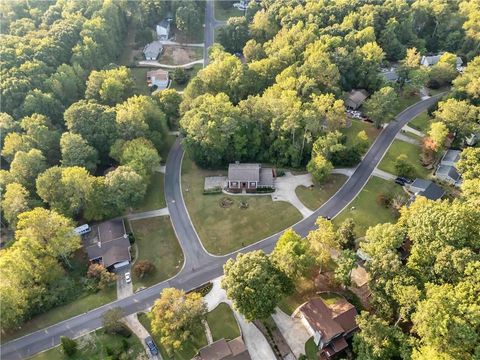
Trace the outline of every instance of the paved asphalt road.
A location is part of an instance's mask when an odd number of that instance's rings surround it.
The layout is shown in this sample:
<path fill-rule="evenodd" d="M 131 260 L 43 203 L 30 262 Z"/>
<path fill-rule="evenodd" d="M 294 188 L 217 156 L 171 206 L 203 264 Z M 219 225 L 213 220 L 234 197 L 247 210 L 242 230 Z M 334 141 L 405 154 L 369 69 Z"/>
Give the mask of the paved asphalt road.
<path fill-rule="evenodd" d="M 75 337 L 101 327 L 102 315 L 111 308 L 121 307 L 126 315 L 145 310 L 153 305 L 162 289 L 169 287 L 181 288 L 187 290 L 192 290 L 213 279 L 222 275 L 223 271 L 222 267 L 228 258 L 235 257 L 238 251 L 226 256 L 212 256 L 204 250 L 191 222 L 183 200 L 180 184 L 181 165 L 183 154 L 179 138 L 169 153 L 166 166 L 165 185 L 165 194 L 173 226 L 184 253 L 185 259 L 184 266 L 178 274 L 169 280 L 162 282 L 128 297 L 105 305 L 88 312 L 61 322 L 4 344 L 0 349 L 1 359 L 22 359 L 59 344 L 60 336 Z M 318 216 L 335 216 L 356 197 L 371 176 L 373 170 L 378 164 L 397 134 L 404 125 L 435 102 L 443 93 L 434 97 L 418 102 L 401 113 L 383 130 L 351 177 L 338 192 L 308 218 L 304 219 L 293 226 L 296 232 L 304 236 L 315 227 L 315 221 Z M 270 252 L 273 248 L 280 232 L 243 249 L 242 253 L 258 249 Z"/>

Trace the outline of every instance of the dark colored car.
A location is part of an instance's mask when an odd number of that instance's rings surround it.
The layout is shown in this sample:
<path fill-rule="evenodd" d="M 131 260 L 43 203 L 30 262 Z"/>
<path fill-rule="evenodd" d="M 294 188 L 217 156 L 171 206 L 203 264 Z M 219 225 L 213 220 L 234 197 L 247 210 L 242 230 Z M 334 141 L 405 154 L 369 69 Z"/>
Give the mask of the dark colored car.
<path fill-rule="evenodd" d="M 405 177 L 400 176 L 396 178 L 400 179 L 406 183 L 410 184 L 410 183 L 414 182 L 412 180 Z"/>
<path fill-rule="evenodd" d="M 153 356 L 154 355 L 158 355 L 158 349 L 152 338 L 149 335 L 146 339 L 145 337 L 145 342 L 149 349 Z"/>
<path fill-rule="evenodd" d="M 394 180 L 395 182 L 395 183 L 400 185 L 403 186 L 404 186 L 406 182 L 400 177 L 398 177 Z"/>

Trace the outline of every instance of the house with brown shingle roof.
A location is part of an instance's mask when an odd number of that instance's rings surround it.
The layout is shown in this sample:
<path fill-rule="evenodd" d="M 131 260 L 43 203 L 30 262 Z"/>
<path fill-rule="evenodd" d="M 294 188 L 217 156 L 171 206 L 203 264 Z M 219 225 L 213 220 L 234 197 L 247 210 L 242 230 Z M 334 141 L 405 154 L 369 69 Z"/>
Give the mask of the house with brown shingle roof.
<path fill-rule="evenodd" d="M 347 95 L 344 101 L 346 107 L 353 110 L 357 110 L 365 101 L 368 97 L 369 96 L 368 92 L 364 89 L 352 89 Z"/>
<path fill-rule="evenodd" d="M 224 339 L 221 339 L 210 344 L 200 349 L 198 354 L 193 360 L 251 360 L 249 353 L 241 337 L 236 338 L 228 341 Z"/>
<path fill-rule="evenodd" d="M 315 344 L 321 349 L 322 354 L 328 358 L 346 349 L 348 346 L 346 339 L 352 336 L 354 332 L 358 329 L 355 318 L 358 314 L 354 306 L 343 298 L 338 299 L 335 303 L 327 305 L 322 298 L 314 298 L 303 304 L 294 312 L 293 316 L 299 316 L 307 331 L 313 336 Z"/>

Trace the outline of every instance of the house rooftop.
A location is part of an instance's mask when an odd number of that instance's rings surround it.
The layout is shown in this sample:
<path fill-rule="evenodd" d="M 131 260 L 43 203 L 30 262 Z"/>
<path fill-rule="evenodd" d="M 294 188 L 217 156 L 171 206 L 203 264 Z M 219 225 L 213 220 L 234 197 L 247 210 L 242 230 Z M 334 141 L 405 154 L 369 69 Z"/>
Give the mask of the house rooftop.
<path fill-rule="evenodd" d="M 369 95 L 367 91 L 363 89 L 359 89 L 358 91 L 357 89 L 353 89 L 348 93 L 347 98 L 347 99 L 357 104 L 360 104 L 364 102 L 368 96 Z"/>
<path fill-rule="evenodd" d="M 441 198 L 442 198 L 445 193 L 445 191 L 439 186 L 433 182 L 428 180 L 422 180 L 422 184 L 424 184 L 423 182 L 427 183 L 427 187 L 422 187 L 419 192 L 414 195 L 418 195 L 423 196 L 428 199 L 433 200 L 437 200 Z M 412 185 L 413 187 L 417 181 L 422 179 L 416 179 Z M 417 182 L 420 183 L 420 181 Z M 417 187 L 420 188 L 420 186 Z"/>
<path fill-rule="evenodd" d="M 437 177 L 439 175 L 448 177 L 455 181 L 457 181 L 459 180 L 461 176 L 460 175 L 457 171 L 454 166 L 446 165 L 439 165 L 436 172 Z"/>
<path fill-rule="evenodd" d="M 206 346 L 199 350 L 199 355 L 194 359 L 203 360 L 252 360 L 243 341 L 240 336 L 234 339 L 229 341 L 223 339 L 219 340 L 212 343 Z"/>
<path fill-rule="evenodd" d="M 145 46 L 143 50 L 143 52 L 146 58 L 157 58 L 161 51 L 162 51 L 163 47 L 162 43 L 159 41 L 153 41 Z"/>
<path fill-rule="evenodd" d="M 147 72 L 147 79 L 151 79 L 154 78 L 157 80 L 163 81 L 167 81 L 169 79 L 168 75 L 168 71 L 162 70 L 163 69 L 159 69 L 155 70 L 152 70 Z"/>
<path fill-rule="evenodd" d="M 228 173 L 228 179 L 231 181 L 255 181 L 260 182 L 260 173 L 261 165 L 252 163 L 233 163 L 229 164 Z"/>
<path fill-rule="evenodd" d="M 447 151 L 442 158 L 441 162 L 448 162 L 455 163 L 460 159 L 461 151 L 459 150 L 451 150 L 451 149 Z"/>

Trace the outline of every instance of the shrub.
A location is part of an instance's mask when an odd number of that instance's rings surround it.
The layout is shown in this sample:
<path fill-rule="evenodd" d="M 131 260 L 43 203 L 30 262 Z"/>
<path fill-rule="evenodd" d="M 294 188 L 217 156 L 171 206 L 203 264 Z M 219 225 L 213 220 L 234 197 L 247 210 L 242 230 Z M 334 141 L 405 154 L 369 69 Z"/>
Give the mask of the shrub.
<path fill-rule="evenodd" d="M 277 170 L 276 171 L 276 177 L 281 177 L 285 175 L 285 171 L 283 169 L 279 169 Z"/>
<path fill-rule="evenodd" d="M 77 349 L 77 345 L 76 341 L 67 337 L 63 336 L 60 339 L 62 348 L 66 355 L 70 357 L 71 356 L 76 353 Z"/>
<path fill-rule="evenodd" d="M 215 187 L 213 188 L 204 190 L 203 193 L 204 195 L 217 194 L 222 193 L 222 191 L 221 187 Z"/>
<path fill-rule="evenodd" d="M 133 271 L 136 276 L 140 278 L 142 278 L 146 275 L 151 274 L 154 270 L 155 272 L 155 268 L 154 264 L 147 260 L 139 260 L 134 266 Z"/>
<path fill-rule="evenodd" d="M 392 199 L 389 194 L 381 193 L 377 195 L 376 200 L 377 204 L 386 208 L 387 208 L 391 205 L 392 201 Z"/>
<path fill-rule="evenodd" d="M 398 175 L 411 178 L 415 176 L 415 169 L 408 161 L 408 157 L 404 154 L 400 154 L 395 161 L 395 168 L 396 172 Z"/>
<path fill-rule="evenodd" d="M 182 85 L 187 83 L 189 79 L 189 75 L 186 73 L 185 69 L 181 68 L 177 68 L 173 71 L 172 75 L 172 79 L 178 83 L 178 84 Z"/>

